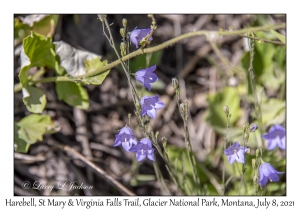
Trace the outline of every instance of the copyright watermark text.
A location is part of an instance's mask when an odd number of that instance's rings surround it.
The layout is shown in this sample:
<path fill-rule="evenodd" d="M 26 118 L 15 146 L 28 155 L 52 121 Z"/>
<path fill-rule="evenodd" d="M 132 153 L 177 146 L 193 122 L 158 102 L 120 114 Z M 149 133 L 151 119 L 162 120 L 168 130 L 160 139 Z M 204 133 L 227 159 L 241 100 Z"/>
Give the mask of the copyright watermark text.
<path fill-rule="evenodd" d="M 79 189 L 93 189 L 93 186 L 91 185 L 87 185 L 83 183 L 79 183 L 75 181 L 71 182 L 63 181 L 61 181 L 56 184 L 45 184 L 41 182 L 37 181 L 33 182 L 33 183 L 29 181 L 24 181 L 22 184 L 23 189 L 27 189 L 44 190 L 50 190 L 50 192 L 54 189 L 67 191 Z"/>

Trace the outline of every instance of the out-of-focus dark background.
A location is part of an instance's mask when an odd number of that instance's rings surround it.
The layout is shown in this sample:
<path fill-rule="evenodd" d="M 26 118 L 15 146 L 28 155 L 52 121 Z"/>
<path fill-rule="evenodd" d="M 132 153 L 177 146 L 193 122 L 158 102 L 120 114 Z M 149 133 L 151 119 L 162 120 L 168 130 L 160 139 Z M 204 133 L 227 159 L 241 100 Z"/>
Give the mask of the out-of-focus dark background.
<path fill-rule="evenodd" d="M 152 163 L 147 160 L 140 164 L 133 160 L 135 155 L 125 151 L 120 147 L 113 147 L 115 136 L 128 123 L 128 113 L 133 113 L 130 125 L 138 139 L 143 138 L 135 119 L 133 102 L 123 69 L 119 66 L 112 69 L 102 85 L 86 85 L 89 97 L 90 107 L 84 111 L 70 106 L 58 99 L 54 83 L 46 83 L 37 85 L 46 95 L 47 103 L 44 113 L 49 114 L 60 129 L 57 133 L 44 136 L 44 140 L 30 146 L 28 153 L 15 153 L 14 168 L 14 195 L 122 195 L 119 191 L 90 169 L 82 162 L 51 146 L 54 141 L 69 146 L 87 157 L 109 174 L 138 195 L 161 195 L 160 184 L 156 179 Z M 249 46 L 243 37 L 237 36 L 217 37 L 213 45 L 203 36 L 197 36 L 182 41 L 155 53 L 150 57 L 144 55 L 130 60 L 130 70 L 133 72 L 146 67 L 146 59 L 150 59 L 150 64 L 157 64 L 156 72 L 160 80 L 153 85 L 152 93 L 159 95 L 161 100 L 167 104 L 165 108 L 159 111 L 157 117 L 151 121 L 155 130 L 159 131 L 159 139 L 166 137 L 171 148 L 179 149 L 185 147 L 183 136 L 183 126 L 172 90 L 171 80 L 174 76 L 180 80 L 182 100 L 188 102 L 190 110 L 189 126 L 193 149 L 199 162 L 203 165 L 204 183 L 209 188 L 219 188 L 216 182 L 221 184 L 223 162 L 221 158 L 224 138 L 223 131 L 209 124 L 219 120 L 208 117 L 214 115 L 213 105 L 219 102 L 213 94 L 224 94 L 224 87 L 233 87 L 240 97 L 231 100 L 238 100 L 238 107 L 234 109 L 232 114 L 237 116 L 232 126 L 231 139 L 236 138 L 245 121 L 255 122 L 253 101 L 247 99 L 247 86 L 245 58 Z M 286 16 L 281 14 L 271 15 L 254 15 L 240 14 L 232 15 L 192 14 L 184 15 L 156 14 L 157 28 L 153 35 L 153 40 L 150 46 L 154 46 L 185 33 L 200 30 L 216 31 L 229 29 L 236 30 L 250 27 L 282 23 L 286 23 Z M 56 16 L 52 36 L 52 41 L 63 41 L 75 48 L 97 54 L 110 62 L 115 61 L 117 57 L 103 34 L 102 25 L 96 14 L 78 15 L 65 14 Z M 285 63 L 280 71 L 278 66 L 274 64 L 272 82 L 261 82 L 270 77 L 266 73 L 258 74 L 258 90 L 263 90 L 266 101 L 273 99 L 285 103 Z M 129 31 L 138 28 L 149 28 L 152 20 L 145 15 L 107 15 L 116 45 L 119 47 L 122 38 L 119 32 L 123 18 L 127 18 L 127 27 Z M 29 31 L 16 27 L 16 20 L 22 21 L 30 15 L 15 14 L 15 27 L 14 84 L 19 83 L 20 59 L 22 40 Z M 92 189 L 65 190 L 53 189 L 25 189 L 21 186 L 25 181 L 41 183 L 41 186 L 63 183 L 69 184 L 73 181 L 94 187 Z M 14 92 L 14 121 L 18 122 L 29 113 L 22 101 L 22 92 Z M 172 183 L 162 161 L 157 154 L 157 161 L 173 195 L 180 195 Z M 285 195 L 285 174 L 279 183 L 274 184 L 270 194 Z M 282 116 L 281 112 L 269 113 L 268 117 L 272 120 L 279 118 L 275 123 L 285 124 L 285 109 Z M 54 70 L 48 69 L 44 77 L 55 76 Z M 285 157 L 285 152 L 277 151 L 276 155 L 281 159 Z M 285 165 L 279 164 L 277 170 L 285 172 Z M 37 33 L 52 30 L 37 27 Z M 272 103 L 264 105 L 264 110 L 270 110 Z M 285 36 L 285 28 L 276 31 Z M 273 44 L 274 52 L 279 50 L 279 46 Z M 39 69 L 31 69 L 29 74 L 34 74 Z M 130 51 L 136 50 L 135 45 L 130 45 Z M 265 123 L 265 132 L 271 124 Z M 219 190 L 213 189 L 212 193 L 218 194 Z M 269 58 L 274 61 L 276 54 Z M 252 143 L 253 148 L 258 148 L 256 144 Z M 141 85 L 137 84 L 138 89 L 142 89 Z M 265 69 L 255 69 L 261 72 Z"/>

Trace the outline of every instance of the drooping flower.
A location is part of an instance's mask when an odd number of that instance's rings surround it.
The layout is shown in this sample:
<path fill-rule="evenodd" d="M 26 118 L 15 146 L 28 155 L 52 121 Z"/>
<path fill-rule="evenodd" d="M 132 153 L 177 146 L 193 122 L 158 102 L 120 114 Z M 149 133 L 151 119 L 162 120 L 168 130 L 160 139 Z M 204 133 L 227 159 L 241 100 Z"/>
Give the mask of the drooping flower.
<path fill-rule="evenodd" d="M 136 80 L 143 84 L 143 86 L 147 88 L 150 92 L 151 88 L 151 84 L 149 83 L 153 83 L 157 81 L 158 79 L 157 75 L 154 72 L 156 68 L 156 65 L 153 66 L 145 69 L 142 69 L 136 72 L 135 74 Z"/>
<path fill-rule="evenodd" d="M 140 102 L 141 103 L 142 109 L 141 115 L 144 116 L 146 114 L 148 114 L 150 118 L 155 118 L 156 114 L 156 110 L 163 108 L 166 105 L 158 99 L 158 96 L 143 96 Z"/>
<path fill-rule="evenodd" d="M 145 29 L 137 29 L 133 30 L 130 34 L 130 39 L 132 43 L 136 46 L 137 49 L 140 41 L 141 42 L 143 39 L 144 38 L 149 34 L 150 34 L 151 30 L 151 28 L 147 28 Z M 152 41 L 153 40 L 152 35 L 149 39 L 149 41 Z"/>
<path fill-rule="evenodd" d="M 241 147 L 239 143 L 235 142 L 235 143 L 228 148 L 229 149 L 224 150 L 225 155 L 229 156 L 228 157 L 228 160 L 230 164 L 232 164 L 236 161 L 242 163 L 244 163 L 244 153 L 246 153 L 249 149 L 250 148 L 246 148 L 242 146 Z"/>
<path fill-rule="evenodd" d="M 258 129 L 258 125 L 256 124 L 251 124 L 250 128 L 250 132 L 253 132 Z"/>
<path fill-rule="evenodd" d="M 153 161 L 155 161 L 154 154 L 154 149 L 152 147 L 152 142 L 147 138 L 143 138 L 142 140 L 138 142 L 136 146 L 132 147 L 129 151 L 131 152 L 135 152 L 136 153 L 136 157 L 137 161 L 141 161 L 145 159 L 146 157 L 150 160 Z"/>
<path fill-rule="evenodd" d="M 276 171 L 270 163 L 263 163 L 259 166 L 259 170 L 260 178 L 258 182 L 262 188 L 264 186 L 268 183 L 269 179 L 272 182 L 277 182 L 279 181 L 279 177 L 278 174 L 282 174 L 285 172 L 280 172 Z"/>
<path fill-rule="evenodd" d="M 134 136 L 132 130 L 128 127 L 124 127 L 120 130 L 119 134 L 115 135 L 116 139 L 115 140 L 114 147 L 119 146 L 122 144 L 123 148 L 127 151 L 131 148 L 137 144 L 137 141 Z"/>
<path fill-rule="evenodd" d="M 264 134 L 262 137 L 266 140 L 268 141 L 267 148 L 268 146 L 268 150 L 273 150 L 277 146 L 282 149 L 285 150 L 286 148 L 286 131 L 284 127 L 278 124 L 271 127 L 268 133 Z"/>

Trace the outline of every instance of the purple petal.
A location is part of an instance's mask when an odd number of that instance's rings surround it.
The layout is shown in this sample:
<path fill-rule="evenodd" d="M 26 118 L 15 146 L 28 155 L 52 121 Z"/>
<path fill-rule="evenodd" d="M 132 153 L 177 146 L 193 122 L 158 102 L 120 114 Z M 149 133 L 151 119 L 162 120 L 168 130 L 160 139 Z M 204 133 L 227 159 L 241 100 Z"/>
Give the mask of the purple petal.
<path fill-rule="evenodd" d="M 279 180 L 279 176 L 275 173 L 271 174 L 270 173 L 269 177 L 268 177 L 271 182 L 278 182 Z"/>
<path fill-rule="evenodd" d="M 136 146 L 138 142 L 135 138 L 131 138 L 130 141 L 130 142 L 132 146 L 131 147 L 135 146 L 135 144 Z"/>
<path fill-rule="evenodd" d="M 129 150 L 131 147 L 129 143 L 130 142 L 123 142 L 122 144 L 123 148 L 127 151 L 129 151 Z"/>
<path fill-rule="evenodd" d="M 269 131 L 269 132 L 273 132 L 277 130 L 285 132 L 285 128 L 282 126 L 278 124 L 277 124 L 273 126 L 272 126 Z"/>
<path fill-rule="evenodd" d="M 150 92 L 151 88 L 151 84 L 147 81 L 149 80 L 145 80 L 144 83 L 143 83 L 145 88 L 147 88 Z"/>
<path fill-rule="evenodd" d="M 158 79 L 157 75 L 154 73 L 148 73 L 146 74 L 147 80 L 151 83 L 153 83 L 157 81 Z"/>
<path fill-rule="evenodd" d="M 233 150 L 231 150 L 230 146 L 229 148 L 224 150 L 225 155 L 230 156 L 228 155 L 233 155 L 234 154 Z"/>
<path fill-rule="evenodd" d="M 150 142 L 151 144 L 151 142 L 148 138 L 144 138 L 140 141 L 142 145 L 143 144 L 148 144 Z M 149 146 L 152 147 L 152 145 Z"/>
<path fill-rule="evenodd" d="M 242 150 L 244 154 L 245 153 L 249 150 L 249 148 L 245 148 L 242 146 L 240 146 L 240 150 Z"/>
<path fill-rule="evenodd" d="M 165 105 L 163 102 L 159 101 L 155 103 L 155 109 L 160 109 L 164 107 Z"/>
<path fill-rule="evenodd" d="M 154 150 L 155 149 L 151 150 L 148 150 L 147 154 L 147 158 L 152 161 L 155 161 L 154 152 L 153 153 Z"/>
<path fill-rule="evenodd" d="M 144 102 L 145 100 L 153 98 L 152 96 L 144 96 L 143 98 L 142 96 L 140 103 L 141 101 L 141 106 L 145 105 L 144 104 Z"/>
<path fill-rule="evenodd" d="M 261 176 L 259 181 L 258 182 L 262 188 L 264 186 L 268 183 L 268 178 L 263 176 Z"/>
<path fill-rule="evenodd" d="M 138 71 L 134 74 L 137 76 L 139 76 L 144 77 L 147 72 L 147 69 L 142 69 Z"/>
<path fill-rule="evenodd" d="M 144 116 L 147 112 L 147 110 L 145 106 L 142 106 L 142 110 L 141 115 Z"/>
<path fill-rule="evenodd" d="M 150 110 L 147 110 L 147 114 L 151 117 L 150 118 L 154 119 L 156 115 L 156 110 L 154 108 Z"/>
<path fill-rule="evenodd" d="M 279 140 L 278 145 L 282 150 L 286 150 L 286 137 L 283 137 L 283 138 Z"/>
<path fill-rule="evenodd" d="M 138 41 L 138 42 L 142 41 L 142 39 L 148 35 L 151 31 L 151 29 L 149 28 L 145 29 L 138 29 L 136 30 L 140 30 L 138 36 L 136 37 Z M 153 37 L 150 37 L 149 41 L 150 40 L 151 42 L 152 39 L 151 38 Z"/>
<path fill-rule="evenodd" d="M 147 145 L 151 148 L 152 148 L 152 144 L 150 140 L 148 138 L 143 138 L 140 142 L 140 143 Z"/>
<path fill-rule="evenodd" d="M 229 163 L 232 164 L 235 162 L 236 158 L 235 159 L 234 155 L 229 155 L 228 158 Z"/>
<path fill-rule="evenodd" d="M 273 150 L 275 147 L 276 149 L 276 147 L 278 143 L 278 141 L 276 140 L 268 140 L 267 146 L 268 144 L 268 150 Z"/>
<path fill-rule="evenodd" d="M 130 34 L 130 39 L 133 44 L 137 46 L 135 47 L 138 48 L 138 44 L 139 40 L 138 42 L 137 38 L 140 32 L 140 30 L 133 30 Z"/>
<path fill-rule="evenodd" d="M 137 145 L 128 150 L 131 152 L 138 152 L 139 150 L 139 143 L 137 143 Z"/>
<path fill-rule="evenodd" d="M 237 162 L 244 163 L 244 154 L 242 150 L 240 150 L 236 153 L 238 154 L 235 154 L 235 159 L 236 157 Z"/>
<path fill-rule="evenodd" d="M 144 82 L 144 77 L 135 75 L 136 80 L 141 83 L 143 84 Z"/>
<path fill-rule="evenodd" d="M 122 142 L 120 140 L 118 137 L 116 137 L 115 142 L 114 142 L 114 145 L 112 146 L 117 147 L 117 146 L 120 146 Z M 117 136 L 117 135 L 116 135 Z"/>
<path fill-rule="evenodd" d="M 156 65 L 152 66 L 146 69 L 148 73 L 149 72 L 154 72 L 156 69 Z"/>
<path fill-rule="evenodd" d="M 124 134 L 122 133 L 128 134 L 133 136 L 133 132 L 132 132 L 131 128 L 128 127 L 124 127 L 120 130 L 119 134 Z"/>
<path fill-rule="evenodd" d="M 240 144 L 238 142 L 234 142 L 232 146 L 230 147 L 234 147 L 237 148 L 238 151 L 240 148 Z"/>
<path fill-rule="evenodd" d="M 139 150 L 138 152 L 137 150 L 136 157 L 137 161 L 141 161 L 145 159 L 146 157 L 146 152 L 143 152 Z"/>

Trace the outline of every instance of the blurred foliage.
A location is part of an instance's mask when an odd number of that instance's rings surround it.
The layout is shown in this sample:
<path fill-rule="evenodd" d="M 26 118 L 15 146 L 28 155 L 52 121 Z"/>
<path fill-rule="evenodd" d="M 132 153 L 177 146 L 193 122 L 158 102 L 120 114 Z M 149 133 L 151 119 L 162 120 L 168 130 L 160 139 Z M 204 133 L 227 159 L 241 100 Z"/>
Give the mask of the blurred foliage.
<path fill-rule="evenodd" d="M 32 32 L 38 33 L 45 36 L 52 37 L 52 34 L 53 35 L 58 21 L 59 15 L 30 15 L 25 18 L 15 18 L 14 21 L 14 37 L 15 45 L 21 43 L 24 38 L 28 36 Z"/>
<path fill-rule="evenodd" d="M 215 131 L 219 133 L 226 128 L 227 123 L 227 119 L 225 114 L 223 110 L 223 108 L 225 105 L 229 107 L 229 112 L 232 113 L 230 121 L 233 125 L 241 115 L 242 112 L 240 106 L 240 100 L 239 98 L 237 89 L 232 87 L 225 87 L 217 93 L 215 94 L 211 94 L 207 96 L 207 100 L 209 105 L 205 115 L 205 119 L 208 124 L 215 129 Z"/>
<path fill-rule="evenodd" d="M 46 115 L 42 115 L 32 114 L 25 117 L 19 122 L 14 124 L 14 131 L 15 133 L 14 142 L 16 146 L 16 151 L 21 152 L 27 152 L 29 145 L 36 143 L 38 141 L 42 141 L 43 139 L 43 135 L 47 133 L 47 131 L 53 130 L 55 126 L 54 125 L 52 121 L 50 116 Z"/>
<path fill-rule="evenodd" d="M 136 73 L 138 70 L 147 68 L 154 65 L 158 65 L 159 64 L 161 59 L 163 55 L 163 51 L 160 50 L 153 53 L 147 54 L 143 54 L 139 56 L 135 57 L 131 60 L 130 61 L 130 69 L 131 73 Z"/>

